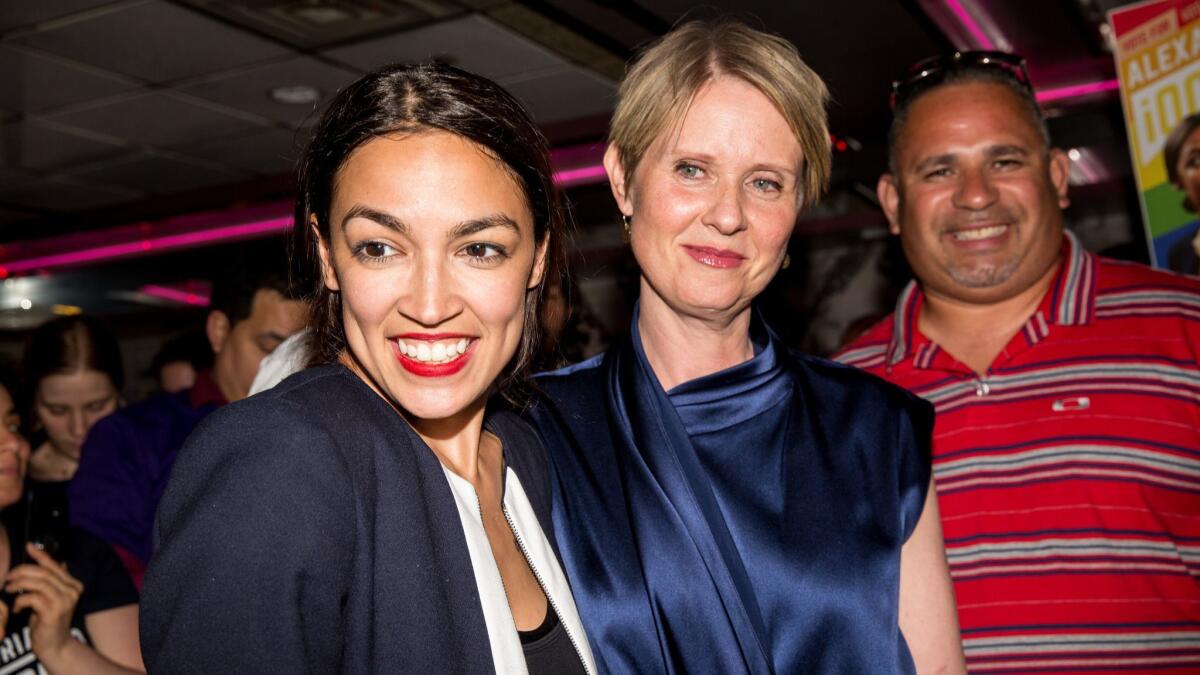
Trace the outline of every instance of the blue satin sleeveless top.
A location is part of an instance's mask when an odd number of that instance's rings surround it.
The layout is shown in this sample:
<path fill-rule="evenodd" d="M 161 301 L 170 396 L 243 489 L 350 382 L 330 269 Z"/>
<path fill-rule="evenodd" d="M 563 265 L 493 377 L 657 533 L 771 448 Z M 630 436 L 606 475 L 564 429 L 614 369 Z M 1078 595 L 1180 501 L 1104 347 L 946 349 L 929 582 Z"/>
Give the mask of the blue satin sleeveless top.
<path fill-rule="evenodd" d="M 548 447 L 554 501 L 553 524 L 570 582 L 600 669 L 606 672 L 684 673 L 913 672 L 912 660 L 898 626 L 899 555 L 921 512 L 930 473 L 929 441 L 933 412 L 925 402 L 859 371 L 815 358 L 791 354 L 762 322 L 755 322 L 756 356 L 743 364 L 663 391 L 642 352 L 635 316 L 632 334 L 600 357 L 538 378 L 545 396 L 530 412 Z"/>

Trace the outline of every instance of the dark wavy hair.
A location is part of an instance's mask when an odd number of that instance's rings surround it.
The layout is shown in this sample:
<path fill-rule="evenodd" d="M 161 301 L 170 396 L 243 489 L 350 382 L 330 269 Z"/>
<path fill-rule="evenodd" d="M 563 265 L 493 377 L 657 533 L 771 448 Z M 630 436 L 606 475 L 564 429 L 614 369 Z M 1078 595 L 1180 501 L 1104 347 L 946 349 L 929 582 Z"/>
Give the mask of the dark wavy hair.
<path fill-rule="evenodd" d="M 520 187 L 533 216 L 536 243 L 545 242 L 547 278 L 526 297 L 523 335 L 519 349 L 497 380 L 498 391 L 510 404 L 519 405 L 526 400 L 527 372 L 539 346 L 541 308 L 547 287 L 552 283 L 549 272 L 563 269 L 568 215 L 553 180 L 546 140 L 518 100 L 492 81 L 441 63 L 388 65 L 366 75 L 340 92 L 326 110 L 300 163 L 292 245 L 300 284 L 306 289 L 310 310 L 310 365 L 335 361 L 346 347 L 340 295 L 326 289 L 321 273 L 318 238 L 309 223 L 314 217 L 320 237 L 330 240 L 330 207 L 338 171 L 356 149 L 375 138 L 433 130 L 449 132 L 477 144 L 506 166 Z"/>

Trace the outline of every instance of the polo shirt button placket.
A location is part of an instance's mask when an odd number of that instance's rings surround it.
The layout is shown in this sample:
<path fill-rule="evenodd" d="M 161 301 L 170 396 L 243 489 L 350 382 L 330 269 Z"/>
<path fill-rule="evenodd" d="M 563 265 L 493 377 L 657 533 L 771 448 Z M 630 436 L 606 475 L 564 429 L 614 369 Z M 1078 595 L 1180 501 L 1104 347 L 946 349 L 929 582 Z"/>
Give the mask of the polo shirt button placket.
<path fill-rule="evenodd" d="M 990 388 L 987 382 L 982 379 L 978 379 L 976 383 L 976 393 L 977 397 L 981 397 L 986 396 L 990 392 Z"/>

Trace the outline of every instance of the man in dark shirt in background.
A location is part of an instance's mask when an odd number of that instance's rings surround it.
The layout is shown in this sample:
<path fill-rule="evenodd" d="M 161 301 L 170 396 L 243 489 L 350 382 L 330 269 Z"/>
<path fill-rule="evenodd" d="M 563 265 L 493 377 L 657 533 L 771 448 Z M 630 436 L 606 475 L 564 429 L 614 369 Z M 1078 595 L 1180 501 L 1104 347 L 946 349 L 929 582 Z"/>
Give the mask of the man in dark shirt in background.
<path fill-rule="evenodd" d="M 180 446 L 200 421 L 220 405 L 246 397 L 262 358 L 304 325 L 304 307 L 302 301 L 289 299 L 285 271 L 251 263 L 214 282 L 212 304 L 204 329 L 214 352 L 213 367 L 198 374 L 194 387 L 172 394 L 162 394 L 124 408 L 96 423 L 83 445 L 79 467 L 67 490 L 71 522 L 110 543 L 121 557 L 138 587 L 151 553 L 151 536 L 154 514 Z"/>

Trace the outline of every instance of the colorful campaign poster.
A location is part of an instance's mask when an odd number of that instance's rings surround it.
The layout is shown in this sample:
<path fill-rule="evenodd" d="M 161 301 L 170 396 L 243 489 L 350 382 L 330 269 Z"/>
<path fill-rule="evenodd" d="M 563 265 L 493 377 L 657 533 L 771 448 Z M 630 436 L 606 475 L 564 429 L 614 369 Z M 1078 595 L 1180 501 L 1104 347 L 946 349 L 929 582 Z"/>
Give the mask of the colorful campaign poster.
<path fill-rule="evenodd" d="M 1200 274 L 1200 95 L 1200 0 L 1154 0 L 1118 8 L 1109 13 L 1132 157 L 1148 236 L 1156 265 L 1189 274 Z"/>

